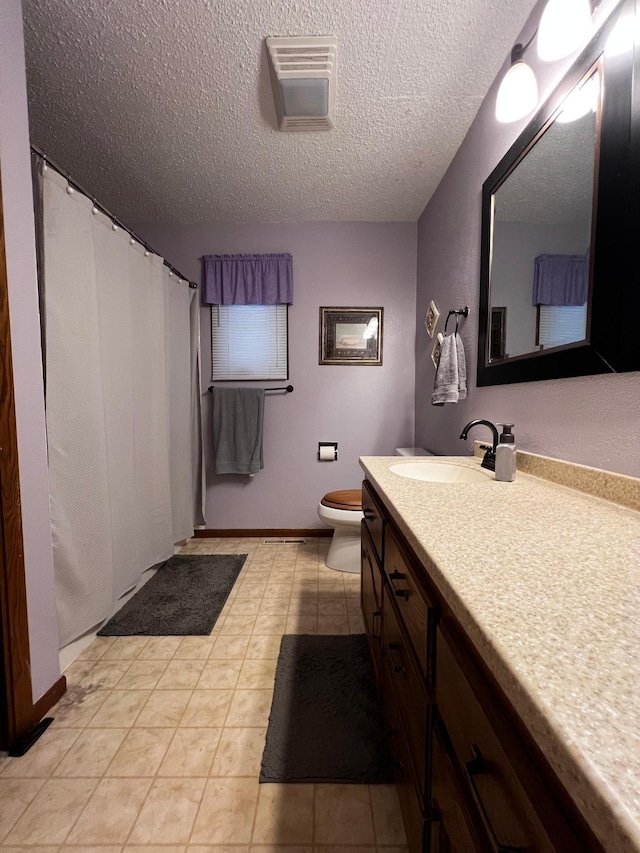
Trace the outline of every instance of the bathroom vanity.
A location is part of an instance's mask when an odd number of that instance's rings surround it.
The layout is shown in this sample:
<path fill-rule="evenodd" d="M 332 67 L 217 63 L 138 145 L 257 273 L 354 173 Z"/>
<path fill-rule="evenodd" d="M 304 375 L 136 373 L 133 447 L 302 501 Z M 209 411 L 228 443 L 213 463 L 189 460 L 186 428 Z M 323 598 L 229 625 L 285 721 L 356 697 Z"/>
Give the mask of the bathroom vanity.
<path fill-rule="evenodd" d="M 397 475 L 398 457 L 362 457 L 364 471 L 362 539 L 362 608 L 392 754 L 410 852 L 538 851 L 640 851 L 640 742 L 637 725 L 640 712 L 640 663 L 638 617 L 640 610 L 640 511 L 640 481 L 523 454 L 531 469 L 606 495 L 610 501 L 519 471 L 515 483 L 499 483 L 489 477 L 477 482 L 422 482 Z M 438 457 L 437 462 L 479 470 L 478 459 Z"/>

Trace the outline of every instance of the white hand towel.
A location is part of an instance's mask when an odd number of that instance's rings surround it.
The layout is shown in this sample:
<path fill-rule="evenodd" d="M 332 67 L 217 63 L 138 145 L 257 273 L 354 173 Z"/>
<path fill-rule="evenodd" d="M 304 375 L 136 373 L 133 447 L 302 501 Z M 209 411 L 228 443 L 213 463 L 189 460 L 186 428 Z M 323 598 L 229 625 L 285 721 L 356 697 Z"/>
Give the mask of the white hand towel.
<path fill-rule="evenodd" d="M 443 338 L 431 401 L 432 405 L 442 405 L 446 402 L 456 403 L 459 398 L 459 380 L 458 353 L 455 333 Z"/>

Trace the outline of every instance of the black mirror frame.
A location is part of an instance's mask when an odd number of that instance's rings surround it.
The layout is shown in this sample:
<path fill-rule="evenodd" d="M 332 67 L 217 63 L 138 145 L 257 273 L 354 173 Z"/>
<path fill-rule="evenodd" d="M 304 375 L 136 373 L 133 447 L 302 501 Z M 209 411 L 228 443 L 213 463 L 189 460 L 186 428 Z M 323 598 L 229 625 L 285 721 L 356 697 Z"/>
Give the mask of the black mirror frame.
<path fill-rule="evenodd" d="M 627 327 L 626 320 L 640 317 L 640 44 L 618 56 L 604 58 L 603 92 L 594 186 L 594 213 L 590 271 L 590 299 L 587 340 L 548 352 L 531 353 L 501 361 L 489 362 L 490 288 L 490 265 L 493 195 L 547 127 L 563 99 L 602 57 L 606 41 L 617 20 L 624 14 L 639 14 L 640 0 L 623 0 L 589 44 L 483 185 L 477 385 L 484 386 L 544 380 L 566 377 L 640 370 L 640 332 Z"/>

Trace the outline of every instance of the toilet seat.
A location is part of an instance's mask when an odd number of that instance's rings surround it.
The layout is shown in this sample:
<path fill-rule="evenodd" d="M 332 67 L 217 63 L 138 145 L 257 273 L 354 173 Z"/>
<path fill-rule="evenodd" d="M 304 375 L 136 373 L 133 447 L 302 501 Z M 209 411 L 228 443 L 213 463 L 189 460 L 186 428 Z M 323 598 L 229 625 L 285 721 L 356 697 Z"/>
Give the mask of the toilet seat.
<path fill-rule="evenodd" d="M 339 510 L 361 512 L 362 510 L 362 494 L 360 489 L 353 489 L 351 490 L 339 490 L 327 493 L 320 502 L 323 506 Z"/>

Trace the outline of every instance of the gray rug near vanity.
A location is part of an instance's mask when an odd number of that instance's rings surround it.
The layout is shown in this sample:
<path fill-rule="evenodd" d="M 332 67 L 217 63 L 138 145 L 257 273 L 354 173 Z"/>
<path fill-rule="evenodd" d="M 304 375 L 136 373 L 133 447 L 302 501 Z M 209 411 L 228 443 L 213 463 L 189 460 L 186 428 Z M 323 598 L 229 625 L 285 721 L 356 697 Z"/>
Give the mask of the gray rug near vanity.
<path fill-rule="evenodd" d="M 285 635 L 282 639 L 275 680 L 275 687 L 259 782 L 346 783 L 386 783 L 394 780 L 366 637 L 359 634 L 342 636 L 324 635 Z"/>

